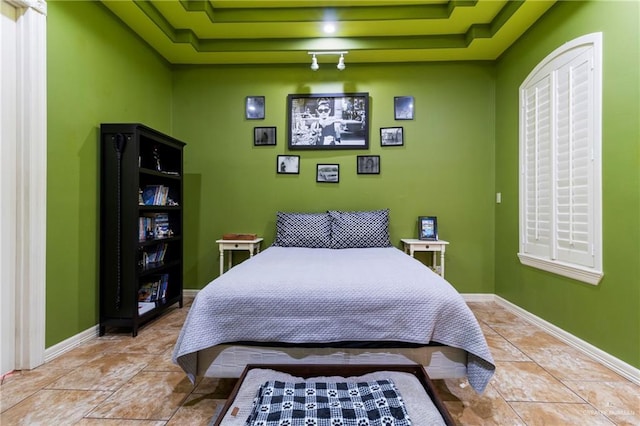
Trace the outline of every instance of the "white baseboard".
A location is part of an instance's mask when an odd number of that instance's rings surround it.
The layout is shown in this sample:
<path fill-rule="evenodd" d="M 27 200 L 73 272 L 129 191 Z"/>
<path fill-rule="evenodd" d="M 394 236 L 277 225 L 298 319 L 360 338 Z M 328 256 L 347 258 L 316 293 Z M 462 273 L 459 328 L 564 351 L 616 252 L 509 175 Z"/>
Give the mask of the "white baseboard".
<path fill-rule="evenodd" d="M 192 289 L 183 289 L 183 297 L 195 297 L 200 290 Z"/>
<path fill-rule="evenodd" d="M 640 386 L 640 369 L 637 368 L 615 357 L 585 341 L 529 312 L 501 297 L 496 295 L 492 295 L 495 302 L 525 320 L 541 328 L 553 336 L 565 343 L 579 350 L 586 355 L 636 384 Z"/>
<path fill-rule="evenodd" d="M 61 342 L 55 345 L 45 349 L 44 358 L 45 363 L 51 361 L 69 351 L 77 347 L 83 343 L 97 337 L 99 334 L 99 326 L 96 325 Z"/>
<path fill-rule="evenodd" d="M 565 343 L 579 350 L 588 356 L 636 384 L 640 386 L 640 370 L 586 342 L 539 317 L 496 295 L 495 294 L 462 294 L 464 300 L 468 302 L 495 302 L 525 320 L 539 327 Z M 81 344 L 98 336 L 100 327 L 96 325 L 45 350 L 45 362 L 48 362 L 75 348 Z M 185 289 L 182 295 L 190 297 L 195 297 L 199 290 Z"/>
<path fill-rule="evenodd" d="M 482 293 L 478 294 L 464 293 L 466 294 L 462 294 L 463 298 L 466 302 L 495 302 L 497 297 L 493 294 Z"/>
<path fill-rule="evenodd" d="M 92 327 L 50 347 L 45 349 L 44 356 L 44 363 L 49 362 L 77 347 L 83 343 L 99 336 L 99 324 Z M 185 289 L 183 291 L 183 296 L 191 297 L 195 297 L 199 290 Z"/>

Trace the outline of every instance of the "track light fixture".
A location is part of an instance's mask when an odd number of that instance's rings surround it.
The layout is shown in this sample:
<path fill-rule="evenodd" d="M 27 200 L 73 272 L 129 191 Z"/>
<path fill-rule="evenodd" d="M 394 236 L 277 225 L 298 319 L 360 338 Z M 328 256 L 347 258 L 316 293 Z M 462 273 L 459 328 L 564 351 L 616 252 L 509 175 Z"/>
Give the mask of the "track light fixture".
<path fill-rule="evenodd" d="M 319 68 L 318 62 L 315 54 L 313 54 L 311 66 L 311 68 L 313 71 L 317 71 Z"/>
<path fill-rule="evenodd" d="M 345 64 L 344 57 L 349 51 L 318 51 L 314 52 L 308 52 L 309 55 L 312 55 L 311 69 L 316 72 L 319 68 L 319 66 L 316 55 L 340 55 L 337 66 L 337 69 L 341 71 L 346 68 Z"/>

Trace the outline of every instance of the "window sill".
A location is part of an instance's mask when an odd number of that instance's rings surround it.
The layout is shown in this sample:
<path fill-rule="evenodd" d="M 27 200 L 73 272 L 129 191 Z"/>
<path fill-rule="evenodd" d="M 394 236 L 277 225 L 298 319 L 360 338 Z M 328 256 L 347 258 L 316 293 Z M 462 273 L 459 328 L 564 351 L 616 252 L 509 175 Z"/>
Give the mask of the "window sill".
<path fill-rule="evenodd" d="M 570 278 L 593 285 L 598 285 L 604 274 L 602 271 L 577 266 L 532 256 L 524 253 L 518 253 L 518 256 L 522 264 Z"/>

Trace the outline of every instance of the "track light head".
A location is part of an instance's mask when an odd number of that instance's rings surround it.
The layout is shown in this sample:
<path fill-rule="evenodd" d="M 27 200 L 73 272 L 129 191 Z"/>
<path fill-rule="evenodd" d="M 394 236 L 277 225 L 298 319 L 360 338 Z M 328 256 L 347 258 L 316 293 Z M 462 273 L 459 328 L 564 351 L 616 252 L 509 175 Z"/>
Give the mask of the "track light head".
<path fill-rule="evenodd" d="M 318 65 L 317 55 L 340 55 L 340 57 L 337 65 L 337 69 L 341 71 L 346 68 L 344 60 L 344 54 L 350 53 L 347 51 L 311 51 L 306 53 L 312 55 L 311 70 L 316 71 L 319 69 L 319 63 Z"/>

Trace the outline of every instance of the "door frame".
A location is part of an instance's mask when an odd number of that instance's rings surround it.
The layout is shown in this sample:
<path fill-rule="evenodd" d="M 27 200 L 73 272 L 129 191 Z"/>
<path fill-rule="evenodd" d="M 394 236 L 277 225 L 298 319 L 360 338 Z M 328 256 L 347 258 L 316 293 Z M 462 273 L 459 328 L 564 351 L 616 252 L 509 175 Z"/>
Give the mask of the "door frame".
<path fill-rule="evenodd" d="M 15 143 L 16 153 L 15 179 L 16 183 L 15 286 L 15 327 L 16 331 L 15 354 L 15 369 L 32 369 L 44 363 L 45 355 L 46 264 L 46 231 L 47 137 L 46 20 L 47 5 L 45 0 L 0 0 L 13 5 L 17 11 L 16 31 L 16 118 L 17 124 L 15 141 L 5 141 L 1 143 Z"/>

